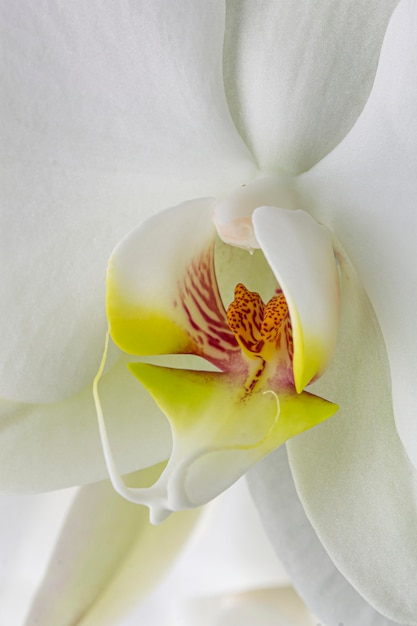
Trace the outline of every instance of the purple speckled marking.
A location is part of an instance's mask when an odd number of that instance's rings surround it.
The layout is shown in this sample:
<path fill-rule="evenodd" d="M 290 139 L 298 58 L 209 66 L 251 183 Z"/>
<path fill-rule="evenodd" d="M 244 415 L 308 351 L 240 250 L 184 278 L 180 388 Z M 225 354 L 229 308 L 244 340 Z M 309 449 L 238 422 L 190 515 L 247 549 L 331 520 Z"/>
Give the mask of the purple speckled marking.
<path fill-rule="evenodd" d="M 229 371 L 236 368 L 239 362 L 243 365 L 240 349 L 233 333 L 228 325 L 225 309 L 220 295 L 215 274 L 214 259 L 214 246 L 211 247 L 192 261 L 179 285 L 181 305 L 186 315 L 189 327 L 187 332 L 193 346 L 193 352 L 207 360 L 223 371 Z"/>

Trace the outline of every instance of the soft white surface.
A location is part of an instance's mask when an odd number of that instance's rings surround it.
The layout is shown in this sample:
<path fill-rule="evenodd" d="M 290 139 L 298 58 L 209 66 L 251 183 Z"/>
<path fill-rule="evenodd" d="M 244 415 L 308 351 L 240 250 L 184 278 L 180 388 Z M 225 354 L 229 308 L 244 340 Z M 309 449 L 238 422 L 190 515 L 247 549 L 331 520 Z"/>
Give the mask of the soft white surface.
<path fill-rule="evenodd" d="M 345 4 L 334 3 L 334 15 L 327 2 L 309 7 L 300 31 L 299 13 L 290 2 L 265 3 L 257 16 L 258 4 L 246 4 L 233 23 L 233 4 L 228 6 L 224 77 L 223 70 L 224 7 L 223 3 L 185 0 L 174 5 L 166 0 L 114 7 L 97 2 L 72 2 L 61 5 L 45 0 L 14 3 L 10 0 L 0 7 L 2 37 L 5 49 L 5 94 L 1 119 L 5 153 L 1 234 L 2 278 L 0 396 L 20 401 L 2 405 L 4 446 L 3 482 L 11 488 L 49 488 L 103 477 L 88 386 L 97 371 L 104 341 L 104 283 L 106 263 L 113 247 L 134 225 L 155 212 L 191 197 L 225 193 L 254 177 L 254 165 L 231 120 L 224 92 L 224 78 L 234 120 L 247 110 L 248 133 L 255 137 L 259 115 L 292 132 L 300 128 L 305 136 L 304 111 L 331 108 L 335 113 L 333 128 L 339 137 L 345 107 L 337 107 L 342 72 L 325 70 L 326 78 L 313 87 L 325 64 L 312 39 L 305 50 L 310 81 L 299 81 L 296 92 L 277 73 L 273 81 L 269 69 L 284 54 L 286 78 L 299 76 L 299 61 L 303 46 L 291 44 L 296 34 L 308 32 L 310 18 L 320 32 L 328 32 L 327 15 L 336 30 L 324 57 L 342 61 L 349 77 L 356 77 L 358 40 L 363 42 L 360 53 L 361 73 L 348 85 L 357 95 L 355 108 L 365 98 L 377 48 L 391 2 L 375 11 L 372 4 L 359 3 L 351 22 L 346 20 Z M 127 444 L 126 469 L 134 469 L 134 415 L 119 436 Z M 346 53 L 340 57 L 337 43 L 344 28 L 349 35 L 356 31 L 352 48 L 342 46 Z M 265 163 L 269 158 L 271 137 L 277 147 L 272 125 L 270 135 L 260 128 L 261 141 L 265 140 Z M 21 401 L 57 401 L 72 395 L 69 406 L 25 404 Z M 296 144 L 297 155 L 310 161 L 308 144 Z M 59 460 L 55 476 L 50 475 L 48 460 Z M 51 453 L 40 455 L 36 442 L 43 441 Z M 19 445 L 19 456 L 6 453 Z M 265 115 L 265 101 L 275 116 Z M 294 106 L 293 95 L 303 106 Z"/>
<path fill-rule="evenodd" d="M 341 320 L 337 347 L 330 367 L 319 381 L 311 387 L 314 392 L 334 400 L 340 408 L 337 414 L 325 424 L 288 443 L 289 460 L 302 503 L 328 553 L 342 573 L 365 598 L 382 613 L 396 621 L 411 625 L 417 624 L 417 597 L 415 583 L 417 568 L 417 470 L 411 465 L 396 431 L 391 405 L 389 364 L 383 340 L 371 307 L 355 273 L 342 260 L 341 289 Z"/>
<path fill-rule="evenodd" d="M 20 492 L 50 490 L 104 479 L 108 476 L 101 447 L 91 384 L 83 392 L 64 402 L 45 405 L 26 405 L 0 400 L 1 415 L 0 426 L 1 439 L 0 452 L 0 489 Z M 121 471 L 125 473 L 164 460 L 169 456 L 171 448 L 171 435 L 167 420 L 157 407 L 150 396 L 127 369 L 128 357 L 121 357 L 100 382 L 100 396 L 115 458 Z"/>
<path fill-rule="evenodd" d="M 252 613 L 256 608 L 258 619 L 256 626 L 269 626 L 271 622 L 271 604 L 277 617 L 280 605 L 284 613 L 288 602 L 294 602 L 294 597 L 289 600 L 275 591 L 269 594 L 269 590 L 285 587 L 289 583 L 287 575 L 272 551 L 247 488 L 246 482 L 241 480 L 205 508 L 196 531 L 175 565 L 160 586 L 139 609 L 118 626 L 136 626 L 141 623 L 156 626 L 185 626 L 199 624 L 219 626 L 234 615 L 242 620 L 242 610 L 249 608 Z M 304 614 L 295 601 L 295 611 Z M 310 621 L 305 621 L 306 626 L 310 626 Z"/>
<path fill-rule="evenodd" d="M 415 531 L 417 520 L 417 490 L 416 471 L 408 461 L 394 429 L 394 416 L 401 440 L 413 464 L 417 465 L 416 379 L 417 373 L 415 310 L 417 306 L 416 277 L 416 234 L 417 93 L 415 76 L 417 3 L 406 1 L 401 3 L 394 15 L 385 40 L 375 86 L 366 109 L 351 133 L 339 147 L 301 181 L 305 196 L 319 218 L 330 224 L 348 252 L 367 290 L 383 333 L 389 364 L 380 339 L 362 316 L 349 340 L 348 372 L 354 366 L 358 373 L 348 376 L 349 386 L 337 391 L 348 410 L 351 397 L 354 403 L 337 430 L 336 421 L 323 427 L 325 435 L 320 444 L 314 432 L 308 442 L 301 439 L 292 446 L 291 462 L 302 502 L 326 548 L 341 570 L 370 601 L 398 621 L 416 624 L 417 596 L 415 589 L 417 550 Z M 318 496 L 315 484 L 321 484 L 325 500 Z M 337 511 L 336 520 L 328 511 Z M 328 394 L 333 383 L 329 379 Z"/>
<path fill-rule="evenodd" d="M 109 4 L 96 1 L 57 4 L 46 0 L 16 2 L 7 1 L 0 6 L 1 36 L 5 51 L 1 121 L 3 154 L 6 159 L 2 185 L 1 250 L 2 279 L 0 397 L 31 402 L 60 400 L 80 391 L 92 379 L 98 367 L 105 330 L 104 285 L 106 262 L 114 246 L 134 225 L 159 209 L 196 195 L 217 194 L 250 178 L 255 167 L 231 120 L 224 93 L 222 70 L 224 7 L 221 1 L 185 0 L 178 4 L 167 1 Z"/>
<path fill-rule="evenodd" d="M 129 503 L 118 496 L 108 481 L 81 488 L 68 513 L 56 542 L 43 580 L 39 577 L 39 586 L 25 626 L 72 626 L 76 624 L 80 626 L 115 626 L 129 609 L 140 601 L 158 581 L 187 538 L 198 516 L 196 511 L 182 513 L 162 526 L 150 526 L 147 509 Z M 150 481 L 155 479 L 155 471 L 150 470 L 134 477 L 138 481 Z M 47 529 L 50 521 L 46 515 L 43 523 Z M 26 534 L 30 535 L 30 525 L 26 524 Z"/>
<path fill-rule="evenodd" d="M 417 467 L 417 364 L 415 312 L 417 308 L 416 240 L 417 220 L 416 204 L 417 190 L 417 114 L 417 84 L 416 80 L 417 46 L 415 35 L 417 27 L 417 4 L 413 1 L 404 0 L 395 13 L 386 36 L 374 88 L 363 114 L 352 131 L 337 149 L 300 180 L 300 186 L 306 202 L 314 213 L 333 229 L 347 251 L 356 268 L 374 306 L 385 340 L 390 362 L 394 413 L 399 434 L 413 464 Z"/>
<path fill-rule="evenodd" d="M 287 588 L 289 578 L 271 550 L 245 482 L 241 481 L 203 510 L 178 514 L 158 527 L 149 526 L 147 509 L 128 503 L 117 496 L 108 483 L 36 496 L 2 496 L 0 500 L 1 552 L 0 574 L 1 624 L 17 626 L 63 626 L 67 624 L 82 626 L 136 626 L 143 623 L 158 626 L 189 625 L 198 614 L 211 626 L 223 624 L 225 619 L 243 619 L 243 615 L 259 615 L 259 626 L 270 626 L 272 617 L 286 616 L 294 621 L 282 622 L 285 626 L 311 626 L 307 613 L 293 591 Z M 169 573 L 163 577 L 166 568 L 181 549 L 183 549 Z"/>
<path fill-rule="evenodd" d="M 358 594 L 337 569 L 320 542 L 304 511 L 297 494 L 288 463 L 286 449 L 282 447 L 260 463 L 247 475 L 251 492 L 263 520 L 265 529 L 276 552 L 286 569 L 296 589 L 308 606 L 317 616 L 317 622 L 332 626 L 366 626 L 398 626 L 398 622 L 392 622 L 377 612 Z M 333 510 L 326 504 L 322 504 L 328 513 Z M 392 578 L 392 588 L 397 589 Z"/>
<path fill-rule="evenodd" d="M 415 581 L 417 546 L 415 531 L 417 512 L 416 473 L 408 460 L 396 433 L 391 409 L 388 364 L 383 341 L 368 301 L 353 270 L 342 260 L 340 335 L 334 358 L 328 371 L 312 388 L 317 394 L 333 399 L 340 407 L 339 412 L 324 424 L 288 442 L 290 464 L 305 512 L 299 504 L 293 510 L 281 500 L 283 486 L 280 480 L 282 470 L 274 464 L 274 455 L 253 473 L 257 476 L 253 494 L 263 514 L 271 537 L 285 563 L 293 562 L 298 571 L 289 570 L 294 582 L 319 616 L 328 621 L 330 616 L 355 625 L 365 603 L 355 599 L 351 602 L 352 591 L 340 591 L 342 577 L 321 564 L 323 560 L 330 562 L 324 551 L 309 547 L 299 555 L 286 537 L 292 517 L 294 524 L 308 514 L 324 547 L 343 575 L 370 603 L 396 623 L 415 624 L 416 606 Z M 328 576 L 337 593 L 343 593 L 339 602 L 335 592 L 324 595 L 321 586 Z M 309 567 L 318 567 L 321 573 L 318 581 L 309 582 Z M 295 490 L 291 486 L 290 499 L 295 500 Z M 374 624 L 386 624 L 380 618 Z M 309 566 L 304 571 L 299 569 L 304 564 Z M 292 480 L 287 472 L 286 483 Z M 284 555 L 293 548 L 293 554 Z"/>
<path fill-rule="evenodd" d="M 54 547 L 67 515 L 79 490 L 75 488 L 51 494 L 42 494 L 34 496 L 9 495 L 0 495 L 0 623 L 5 626 L 22 626 L 40 581 L 47 569 Z"/>
<path fill-rule="evenodd" d="M 302 602 L 291 587 L 275 588 L 232 595 L 223 595 L 197 599 L 189 602 L 180 610 L 174 613 L 173 618 L 169 623 L 174 626 L 233 626 L 316 626 L 317 622 L 308 613 Z"/>
<path fill-rule="evenodd" d="M 237 2 L 229 0 L 227 4 L 225 50 L 225 88 L 233 117 L 241 134 L 254 154 L 260 168 L 298 173 L 309 168 L 339 143 L 355 121 L 363 106 L 371 88 L 382 40 L 389 17 L 398 1 L 362 0 L 270 0 Z"/>
<path fill-rule="evenodd" d="M 2 3 L 1 12 L 7 71 L 2 126 L 6 158 L 2 219 L 2 332 L 1 393 L 8 399 L 58 401 L 85 388 L 98 367 L 105 326 L 103 308 L 105 263 L 114 244 L 141 218 L 187 197 L 223 193 L 252 177 L 255 168 L 232 124 L 223 90 L 222 64 L 224 12 L 221 2 L 148 3 L 115 8 L 97 2 L 60 4 L 40 2 Z M 352 257 L 374 304 L 387 343 L 393 375 L 395 410 L 401 434 L 414 461 L 417 457 L 414 411 L 415 355 L 414 345 L 415 277 L 414 217 L 415 191 L 415 2 L 402 2 L 390 29 L 374 93 L 363 117 L 344 145 L 301 183 L 307 207 L 334 229 Z M 233 24 L 234 3 L 230 3 L 225 51 L 226 89 L 233 117 L 257 159 L 265 167 L 302 171 L 334 146 L 353 123 L 369 91 L 384 26 L 394 3 L 355 3 L 347 3 L 299 4 L 264 3 L 268 10 L 258 14 L 258 3 L 247 3 Z M 399 615 L 415 615 L 412 567 L 415 541 L 414 485 L 388 419 L 381 428 L 376 420 L 374 435 L 390 441 L 385 457 L 378 457 L 368 422 L 362 438 L 347 419 L 347 431 L 356 448 L 342 447 L 349 464 L 363 452 L 374 480 L 370 489 L 359 464 L 355 483 L 350 475 L 345 504 L 335 483 L 327 482 L 328 493 L 356 519 L 347 536 L 363 538 L 363 522 L 381 506 L 383 525 L 396 539 L 376 554 L 377 565 L 400 576 L 401 584 L 384 597 L 369 577 L 367 556 L 380 539 L 380 529 L 369 545 L 359 540 L 355 550 L 341 546 L 328 514 L 328 501 L 315 500 L 308 454 L 297 476 L 304 503 L 327 546 L 344 569 L 378 604 Z M 383 468 L 393 465 L 395 470 L 382 493 L 391 492 L 389 515 L 385 516 L 384 497 L 378 494 Z M 20 406 L 7 431 L 17 436 L 27 407 Z M 325 449 L 322 466 L 333 463 L 327 437 L 316 445 Z M 343 604 L 349 610 L 349 595 L 342 584 Z M 401 507 L 397 515 L 391 503 L 401 500 Z M 376 580 L 387 582 L 378 566 Z M 356 506 L 356 485 L 362 493 Z M 282 59 L 283 75 L 275 71 Z M 84 407 L 77 414 L 82 423 Z"/>

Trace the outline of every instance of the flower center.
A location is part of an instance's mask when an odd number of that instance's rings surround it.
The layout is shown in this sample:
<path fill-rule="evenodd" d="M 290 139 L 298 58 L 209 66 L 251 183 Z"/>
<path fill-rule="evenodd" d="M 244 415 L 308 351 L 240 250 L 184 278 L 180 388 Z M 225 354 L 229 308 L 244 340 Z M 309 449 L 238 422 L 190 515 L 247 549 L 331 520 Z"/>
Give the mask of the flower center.
<path fill-rule="evenodd" d="M 282 337 L 285 336 L 288 353 L 291 355 L 290 345 L 292 346 L 291 326 L 287 302 L 282 292 L 271 298 L 265 305 L 258 293 L 249 291 L 243 284 L 239 283 L 235 288 L 234 299 L 228 308 L 227 313 L 228 323 L 244 353 L 251 358 L 261 358 L 265 361 L 270 361 L 282 348 Z"/>

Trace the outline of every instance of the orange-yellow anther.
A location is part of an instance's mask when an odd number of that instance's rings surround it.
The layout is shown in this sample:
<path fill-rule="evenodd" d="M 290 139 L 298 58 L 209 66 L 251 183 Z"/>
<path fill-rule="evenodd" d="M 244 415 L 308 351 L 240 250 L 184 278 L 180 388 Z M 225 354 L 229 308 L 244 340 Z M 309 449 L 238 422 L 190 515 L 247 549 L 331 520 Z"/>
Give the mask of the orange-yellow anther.
<path fill-rule="evenodd" d="M 234 299 L 227 311 L 228 323 L 238 342 L 245 351 L 253 356 L 260 356 L 267 358 L 266 351 L 269 355 L 270 350 L 264 350 L 265 347 L 270 348 L 276 346 L 283 323 L 288 317 L 288 307 L 284 295 L 280 294 L 274 297 L 265 305 L 258 293 L 249 291 L 241 282 L 235 287 Z"/>
<path fill-rule="evenodd" d="M 266 341 L 270 342 L 275 341 L 282 323 L 288 316 L 288 306 L 284 296 L 282 293 L 270 299 L 265 308 L 264 317 L 262 324 L 261 332 Z"/>

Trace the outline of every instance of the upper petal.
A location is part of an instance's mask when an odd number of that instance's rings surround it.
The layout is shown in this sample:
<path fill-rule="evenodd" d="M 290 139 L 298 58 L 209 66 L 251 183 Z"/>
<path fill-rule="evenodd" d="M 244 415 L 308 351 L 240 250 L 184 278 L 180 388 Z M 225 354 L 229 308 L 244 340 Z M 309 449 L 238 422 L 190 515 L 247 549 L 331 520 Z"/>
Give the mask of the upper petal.
<path fill-rule="evenodd" d="M 258 3 L 248 0 L 237 2 L 230 0 L 227 4 L 224 62 L 226 92 L 233 117 L 240 132 L 262 168 L 275 171 L 279 169 L 296 173 L 306 170 L 337 145 L 351 127 L 359 114 L 369 94 L 374 76 L 380 48 L 387 23 L 397 0 L 382 3 L 378 0 L 340 0 L 329 2 L 325 0 L 269 0 Z"/>
<path fill-rule="evenodd" d="M 1 228 L 1 345 L 0 396 L 26 402 L 55 401 L 79 392 L 93 377 L 99 363 L 105 327 L 103 305 L 106 260 L 121 237 L 143 218 L 165 207 L 195 195 L 224 193 L 230 184 L 238 184 L 252 175 L 254 165 L 231 120 L 224 94 L 222 63 L 224 8 L 223 3 L 183 0 L 175 5 L 165 1 L 125 3 L 117 8 L 94 0 L 82 6 L 41 0 L 36 6 L 25 0 L 21 3 L 5 2 L 1 8 L 1 35 L 5 52 L 3 72 L 5 98 L 1 98 L 1 116 L 3 163 Z"/>
<path fill-rule="evenodd" d="M 417 216 L 416 208 L 417 186 L 416 168 L 417 158 L 417 93 L 415 71 L 417 56 L 415 33 L 417 26 L 417 7 L 414 1 L 403 1 L 394 14 L 385 39 L 375 84 L 369 101 L 360 119 L 342 144 L 331 154 L 300 180 L 300 191 L 304 192 L 305 202 L 320 221 L 330 226 L 341 241 L 357 270 L 375 309 L 387 348 L 391 369 L 392 396 L 394 405 L 394 414 L 399 434 L 413 464 L 417 467 L 417 397 L 416 393 L 417 361 L 417 326 L 414 321 L 417 304 L 416 242 Z"/>

